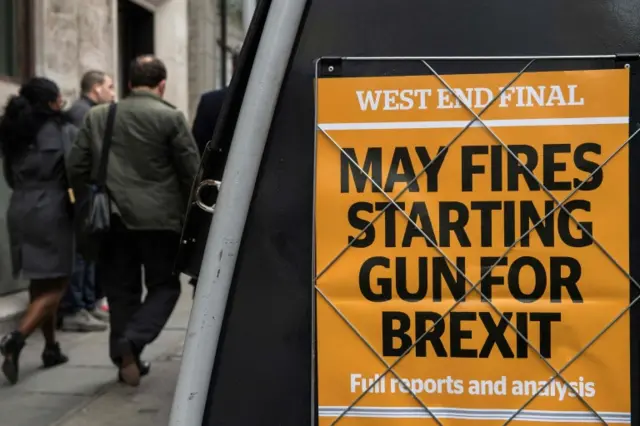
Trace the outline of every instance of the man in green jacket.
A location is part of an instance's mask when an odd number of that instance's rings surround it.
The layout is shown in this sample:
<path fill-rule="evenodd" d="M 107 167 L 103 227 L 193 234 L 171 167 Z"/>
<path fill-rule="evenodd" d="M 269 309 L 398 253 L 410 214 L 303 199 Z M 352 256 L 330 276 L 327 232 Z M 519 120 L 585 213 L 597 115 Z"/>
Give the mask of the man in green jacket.
<path fill-rule="evenodd" d="M 119 368 L 120 380 L 135 387 L 149 368 L 140 361 L 141 351 L 158 336 L 172 312 L 180 294 L 179 277 L 172 272 L 178 248 L 181 229 L 188 202 L 193 180 L 197 172 L 200 160 L 198 150 L 183 114 L 163 99 L 167 75 L 164 63 L 152 56 L 141 56 L 132 62 L 130 74 L 131 94 L 117 104 L 107 171 L 106 185 L 112 201 L 112 217 L 110 230 L 101 246 L 95 277 L 106 293 L 110 307 L 110 357 Z M 72 188 L 82 188 L 91 183 L 96 175 L 109 106 L 101 105 L 90 109 L 69 154 L 67 167 Z M 145 284 L 148 292 L 145 300 L 141 302 L 142 288 L 141 267 L 144 267 Z"/>

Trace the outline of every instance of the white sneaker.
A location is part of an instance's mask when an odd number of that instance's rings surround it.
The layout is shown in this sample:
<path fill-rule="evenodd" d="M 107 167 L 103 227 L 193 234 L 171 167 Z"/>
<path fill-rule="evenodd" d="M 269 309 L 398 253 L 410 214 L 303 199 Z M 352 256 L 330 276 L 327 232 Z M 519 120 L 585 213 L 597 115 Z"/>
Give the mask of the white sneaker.
<path fill-rule="evenodd" d="M 92 310 L 88 311 L 87 311 L 92 317 L 100 321 L 105 322 L 109 322 L 109 318 L 110 316 L 108 312 L 97 307 Z"/>
<path fill-rule="evenodd" d="M 109 327 L 105 323 L 95 318 L 86 310 L 80 310 L 75 314 L 63 317 L 61 330 L 66 331 L 87 332 L 98 331 L 104 331 Z"/>

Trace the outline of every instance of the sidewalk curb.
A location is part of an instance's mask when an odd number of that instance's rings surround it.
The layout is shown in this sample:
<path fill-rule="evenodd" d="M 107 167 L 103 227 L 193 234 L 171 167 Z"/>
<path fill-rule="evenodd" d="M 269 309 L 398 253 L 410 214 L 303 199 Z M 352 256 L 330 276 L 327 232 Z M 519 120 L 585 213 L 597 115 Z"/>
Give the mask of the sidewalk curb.
<path fill-rule="evenodd" d="M 29 296 L 28 291 L 25 290 L 0 297 L 0 336 L 1 336 L 16 329 L 23 314 L 26 310 L 29 303 Z"/>

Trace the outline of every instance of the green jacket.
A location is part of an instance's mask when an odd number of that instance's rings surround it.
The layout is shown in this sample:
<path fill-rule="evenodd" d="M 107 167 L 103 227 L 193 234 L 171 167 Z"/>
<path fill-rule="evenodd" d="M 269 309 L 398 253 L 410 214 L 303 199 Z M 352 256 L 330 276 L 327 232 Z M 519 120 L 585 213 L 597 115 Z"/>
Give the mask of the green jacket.
<path fill-rule="evenodd" d="M 125 226 L 132 230 L 167 230 L 180 232 L 187 206 L 193 181 L 199 166 L 199 153 L 185 118 L 181 112 L 155 94 L 145 91 L 133 91 L 131 95 L 118 103 L 108 164 L 106 183 L 114 205 L 115 212 L 120 215 Z M 69 153 L 66 166 L 71 185 L 77 193 L 81 193 L 96 176 L 109 105 L 101 105 L 93 108 L 87 114 Z"/>

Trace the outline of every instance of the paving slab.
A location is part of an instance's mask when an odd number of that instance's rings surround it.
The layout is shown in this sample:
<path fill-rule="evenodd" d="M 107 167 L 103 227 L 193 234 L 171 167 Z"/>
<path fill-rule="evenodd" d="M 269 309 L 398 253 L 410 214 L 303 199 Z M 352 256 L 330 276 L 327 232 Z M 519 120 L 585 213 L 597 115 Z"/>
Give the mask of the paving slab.
<path fill-rule="evenodd" d="M 29 393 L 62 394 L 89 396 L 95 395 L 108 384 L 116 381 L 117 377 L 117 373 L 114 368 L 80 367 L 62 366 L 57 368 L 40 371 L 25 378 L 20 383 L 20 390 Z"/>
<path fill-rule="evenodd" d="M 3 396 L 0 400 L 0 424 L 5 425 L 18 426 L 49 425 L 52 419 L 59 419 L 75 407 L 85 405 L 93 399 L 87 396 L 56 394 L 36 393 L 20 392 L 13 395 Z"/>

